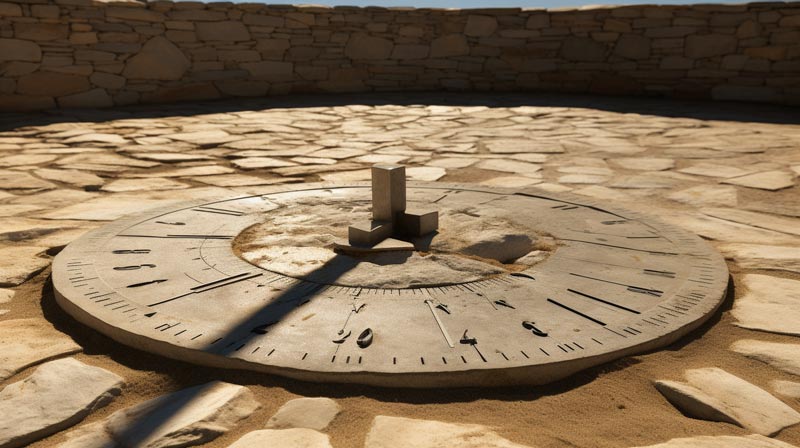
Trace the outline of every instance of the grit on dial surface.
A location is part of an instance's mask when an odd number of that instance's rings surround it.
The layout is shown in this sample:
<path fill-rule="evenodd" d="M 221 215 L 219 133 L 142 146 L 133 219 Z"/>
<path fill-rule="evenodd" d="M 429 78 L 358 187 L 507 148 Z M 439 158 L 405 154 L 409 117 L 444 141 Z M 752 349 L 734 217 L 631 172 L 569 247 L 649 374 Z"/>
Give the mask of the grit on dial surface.
<path fill-rule="evenodd" d="M 670 343 L 700 325 L 718 308 L 725 294 L 729 274 L 721 256 L 698 237 L 648 217 L 581 198 L 529 189 L 515 191 L 455 185 L 411 184 L 408 189 L 408 206 L 440 210 L 439 234 L 414 240 L 417 251 L 360 255 L 337 254 L 332 245 L 344 236 L 348 225 L 369 215 L 370 185 L 313 185 L 282 187 L 258 196 L 178 205 L 124 218 L 86 235 L 63 250 L 54 261 L 53 278 L 58 304 L 79 320 L 121 342 L 170 357 L 208 365 L 256 370 L 312 381 L 334 381 L 405 387 L 536 384 L 553 381 L 588 367 Z"/>

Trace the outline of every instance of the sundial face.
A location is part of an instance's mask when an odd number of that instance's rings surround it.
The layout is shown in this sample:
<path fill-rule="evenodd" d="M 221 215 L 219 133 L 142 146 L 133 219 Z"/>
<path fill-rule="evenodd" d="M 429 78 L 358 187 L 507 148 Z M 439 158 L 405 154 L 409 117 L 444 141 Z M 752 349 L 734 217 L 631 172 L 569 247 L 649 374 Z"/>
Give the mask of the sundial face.
<path fill-rule="evenodd" d="M 439 215 L 438 232 L 410 239 L 418 249 L 381 252 L 335 251 L 333 245 L 347 238 L 348 224 L 370 218 L 371 192 L 370 184 L 277 187 L 261 195 L 177 205 L 127 217 L 89 233 L 64 249 L 54 260 L 53 281 L 58 303 L 75 318 L 119 341 L 133 347 L 200 364 L 255 370 L 312 381 L 348 382 L 401 387 L 491 386 L 546 383 L 601 363 L 668 344 L 703 323 L 722 302 L 729 277 L 722 257 L 696 236 L 643 215 L 587 199 L 533 189 L 509 190 L 435 183 L 409 185 L 406 195 L 409 208 L 436 209 Z"/>

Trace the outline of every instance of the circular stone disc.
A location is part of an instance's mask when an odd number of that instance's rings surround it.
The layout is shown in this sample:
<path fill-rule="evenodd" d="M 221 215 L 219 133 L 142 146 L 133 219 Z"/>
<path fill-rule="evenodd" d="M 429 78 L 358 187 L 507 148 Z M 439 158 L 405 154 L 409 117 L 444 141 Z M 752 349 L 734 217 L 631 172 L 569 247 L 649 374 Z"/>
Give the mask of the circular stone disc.
<path fill-rule="evenodd" d="M 724 299 L 729 276 L 723 258 L 697 236 L 642 215 L 583 198 L 531 189 L 507 190 L 461 185 L 410 183 L 407 208 L 439 210 L 439 234 L 416 244 L 422 251 L 358 256 L 335 253 L 325 228 L 344 236 L 348 225 L 369 215 L 370 185 L 335 186 L 317 184 L 269 189 L 267 194 L 216 201 L 186 203 L 129 216 L 86 234 L 63 250 L 53 262 L 53 281 L 57 302 L 76 319 L 125 344 L 173 358 L 201 364 L 261 371 L 305 380 L 359 383 L 398 387 L 450 387 L 548 383 L 588 367 L 669 344 L 707 320 Z M 322 228 L 319 238 L 304 238 L 303 228 Z M 259 235 L 241 243 L 241 239 L 255 228 Z M 502 260 L 502 254 L 515 252 L 513 260 Z M 342 223 L 336 213 L 354 218 Z"/>

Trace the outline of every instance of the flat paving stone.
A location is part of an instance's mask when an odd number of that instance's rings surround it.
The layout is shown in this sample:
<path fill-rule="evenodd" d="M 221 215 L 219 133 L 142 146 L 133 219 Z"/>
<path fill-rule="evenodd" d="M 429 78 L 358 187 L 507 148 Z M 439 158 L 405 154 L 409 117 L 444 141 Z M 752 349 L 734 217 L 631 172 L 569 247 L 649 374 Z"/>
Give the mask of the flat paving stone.
<path fill-rule="evenodd" d="M 77 424 L 92 412 L 106 405 L 116 396 L 120 394 L 120 389 L 124 382 L 123 378 L 104 369 L 88 365 L 71 358 L 66 358 L 49 362 L 41 365 L 26 379 L 6 386 L 0 393 L 0 415 L 4 416 L 0 421 L 0 447 L 20 447 Z"/>
<path fill-rule="evenodd" d="M 735 187 L 722 185 L 699 185 L 671 193 L 667 195 L 668 199 L 697 207 L 704 206 L 723 206 L 732 207 L 738 205 L 738 193 Z"/>
<path fill-rule="evenodd" d="M 479 162 L 475 167 L 487 170 L 511 173 L 525 175 L 533 175 L 542 169 L 541 165 L 526 162 L 502 159 L 490 159 Z"/>
<path fill-rule="evenodd" d="M 526 446 L 517 444 L 501 437 L 486 426 L 474 424 L 460 424 L 377 415 L 366 437 L 364 448 L 440 448 L 444 447 L 463 448 L 526 448 Z"/>
<path fill-rule="evenodd" d="M 51 260 L 40 255 L 49 248 L 38 246 L 14 246 L 10 247 L 0 247 L 0 287 L 5 286 L 16 286 L 21 284 L 43 270 L 50 265 Z"/>
<path fill-rule="evenodd" d="M 250 158 L 235 159 L 230 163 L 238 168 L 249 170 L 293 166 L 294 166 L 298 163 L 267 157 L 252 157 Z"/>
<path fill-rule="evenodd" d="M 792 235 L 800 236 L 800 219 L 794 219 L 775 216 L 751 211 L 726 208 L 707 208 L 702 210 L 704 214 L 718 218 L 738 223 Z"/>
<path fill-rule="evenodd" d="M 612 164 L 622 168 L 641 171 L 660 171 L 672 169 L 675 165 L 675 160 L 670 158 L 635 157 L 620 157 L 611 160 Z"/>
<path fill-rule="evenodd" d="M 49 322 L 36 318 L 0 321 L 0 381 L 7 379 L 26 368 L 57 357 L 76 353 L 82 350 L 72 339 L 54 329 Z"/>
<path fill-rule="evenodd" d="M 794 244 L 798 242 L 797 238 L 793 236 L 715 218 L 699 213 L 673 213 L 660 216 L 661 219 L 673 224 L 691 231 L 705 238 L 722 242 L 752 243 L 769 245 L 774 244 Z"/>
<path fill-rule="evenodd" d="M 79 188 L 88 189 L 97 189 L 105 183 L 104 179 L 94 174 L 76 170 L 50 169 L 38 169 L 34 171 L 35 175 L 43 179 L 68 184 Z"/>
<path fill-rule="evenodd" d="M 757 274 L 745 274 L 742 279 L 742 283 L 747 290 L 744 294 L 736 298 L 731 314 L 736 320 L 735 325 L 746 328 L 790 335 L 800 336 L 800 281 Z"/>
<path fill-rule="evenodd" d="M 299 428 L 293 429 L 285 429 L 279 430 L 271 429 L 255 431 L 248 433 L 232 444 L 227 448 L 249 448 L 260 447 L 291 448 L 332 448 L 330 441 L 328 436 L 315 430 Z"/>
<path fill-rule="evenodd" d="M 50 182 L 37 178 L 26 172 L 4 170 L 0 170 L 0 189 L 11 190 L 16 190 L 39 191 L 57 188 L 57 186 Z"/>
<path fill-rule="evenodd" d="M 741 340 L 736 342 L 731 346 L 731 350 L 744 355 L 748 357 L 765 363 L 777 369 L 791 374 L 800 376 L 800 344 L 770 342 L 766 341 L 750 340 Z"/>
<path fill-rule="evenodd" d="M 779 395 L 788 397 L 793 398 L 800 399 L 800 382 L 787 381 L 781 380 L 776 380 L 771 382 L 771 386 L 774 391 Z"/>
<path fill-rule="evenodd" d="M 800 247 L 765 245 L 741 243 L 731 243 L 718 246 L 718 248 L 727 258 L 732 260 L 741 267 L 752 269 L 759 269 L 780 270 L 792 272 L 800 272 Z"/>
<path fill-rule="evenodd" d="M 406 167 L 406 174 L 408 181 L 414 181 L 433 182 L 438 180 L 446 175 L 446 171 L 444 168 L 434 167 Z"/>
<path fill-rule="evenodd" d="M 671 381 L 656 381 L 655 386 L 667 400 L 687 416 L 705 420 L 731 423 L 765 436 L 772 436 L 786 428 L 800 423 L 800 414 L 796 411 L 766 391 L 738 377 L 718 368 L 704 368 L 684 371 L 687 383 Z"/>
<path fill-rule="evenodd" d="M 193 446 L 210 442 L 234 427 L 261 406 L 247 387 L 215 381 L 152 399 L 115 412 L 103 420 L 76 429 L 67 433 L 67 441 L 59 446 L 63 448 L 79 448 L 103 446 L 121 446 L 143 448 L 160 448 Z"/>
<path fill-rule="evenodd" d="M 270 418 L 265 427 L 271 429 L 300 428 L 305 428 L 320 431 L 325 429 L 341 411 L 341 408 L 336 401 L 329 398 L 321 397 L 313 398 L 300 398 L 288 401 Z"/>
<path fill-rule="evenodd" d="M 677 171 L 683 173 L 712 177 L 723 178 L 731 178 L 743 176 L 754 173 L 752 169 L 748 169 L 732 166 L 708 163 L 698 163 L 685 168 L 678 169 Z"/>
<path fill-rule="evenodd" d="M 774 191 L 780 190 L 794 186 L 794 174 L 784 171 L 768 171 L 766 172 L 756 173 L 740 177 L 729 178 L 724 181 L 724 183 L 752 188 Z"/>
<path fill-rule="evenodd" d="M 483 141 L 483 144 L 489 152 L 496 154 L 529 153 L 548 153 L 552 154 L 566 152 L 562 145 L 555 141 L 538 141 L 519 139 L 498 139 L 494 140 Z"/>
<path fill-rule="evenodd" d="M 211 175 L 217 175 L 235 173 L 234 169 L 228 167 L 216 165 L 205 165 L 199 166 L 176 168 L 170 170 L 155 172 L 141 172 L 126 174 L 125 177 L 138 179 L 145 178 L 170 178 L 191 177 Z"/>
<path fill-rule="evenodd" d="M 658 444 L 639 447 L 637 448 L 796 448 L 795 446 L 784 442 L 760 435 L 749 435 L 747 436 L 703 436 L 672 439 L 666 442 Z"/>
<path fill-rule="evenodd" d="M 482 181 L 481 184 L 492 187 L 505 188 L 518 188 L 541 183 L 541 180 L 522 176 L 499 176 L 488 180 Z"/>
<path fill-rule="evenodd" d="M 160 190 L 172 190 L 190 188 L 188 184 L 166 178 L 147 178 L 145 179 L 120 179 L 110 182 L 102 187 L 101 190 L 104 191 L 116 193 L 141 191 Z"/>
<path fill-rule="evenodd" d="M 4 303 L 8 303 L 12 300 L 15 295 L 15 290 L 0 288 L 0 304 Z"/>

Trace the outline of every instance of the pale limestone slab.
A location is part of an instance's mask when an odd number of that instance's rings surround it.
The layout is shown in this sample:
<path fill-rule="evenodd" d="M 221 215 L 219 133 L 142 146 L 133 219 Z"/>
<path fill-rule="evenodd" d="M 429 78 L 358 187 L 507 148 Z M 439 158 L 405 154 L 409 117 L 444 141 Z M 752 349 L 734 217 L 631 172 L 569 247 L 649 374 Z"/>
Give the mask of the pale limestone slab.
<path fill-rule="evenodd" d="M 566 151 L 561 144 L 554 140 L 550 141 L 542 141 L 518 139 L 497 139 L 493 140 L 484 141 L 483 144 L 488 151 L 495 154 L 528 153 L 562 153 Z"/>
<path fill-rule="evenodd" d="M 388 416 L 376 416 L 366 437 L 364 448 L 441 448 L 445 447 L 462 448 L 526 448 L 526 446 L 514 443 L 500 436 L 486 426 L 475 424 L 462 424 Z"/>
<path fill-rule="evenodd" d="M 526 175 L 531 175 L 538 172 L 542 169 L 541 165 L 526 162 L 504 159 L 488 159 L 480 162 L 475 167 L 488 170 Z"/>
<path fill-rule="evenodd" d="M 238 168 L 250 170 L 254 169 L 273 168 L 295 166 L 298 164 L 296 163 L 292 162 L 269 157 L 252 157 L 248 158 L 236 159 L 230 163 Z"/>
<path fill-rule="evenodd" d="M 248 186 L 271 185 L 290 182 L 292 178 L 273 178 L 267 179 L 249 175 L 237 174 L 227 174 L 223 175 L 203 176 L 191 179 L 201 183 L 222 187 L 237 187 Z"/>
<path fill-rule="evenodd" d="M 204 444 L 220 436 L 251 415 L 260 405 L 247 387 L 215 381 L 152 399 L 115 412 L 103 420 L 77 429 L 67 433 L 67 441 L 59 447 L 64 448 L 110 447 L 123 446 L 142 448 L 184 447 Z"/>
<path fill-rule="evenodd" d="M 561 173 L 572 174 L 584 174 L 589 175 L 610 176 L 614 174 L 614 171 L 606 167 L 590 166 L 570 165 L 565 166 L 561 166 L 557 168 L 557 171 Z"/>
<path fill-rule="evenodd" d="M 753 269 L 768 269 L 781 270 L 793 272 L 800 272 L 800 246 L 785 246 L 765 245 L 741 243 L 721 244 L 718 248 L 728 259 L 731 259 L 741 267 Z"/>
<path fill-rule="evenodd" d="M 83 133 L 85 134 L 77 135 L 66 139 L 62 142 L 67 144 L 82 143 L 91 143 L 111 145 L 119 145 L 127 143 L 126 139 L 116 134 L 100 133 Z"/>
<path fill-rule="evenodd" d="M 80 352 L 81 348 L 72 339 L 52 328 L 51 324 L 43 319 L 31 318 L 0 321 L 0 348 L 0 381 L 4 380 L 26 368 L 57 357 Z"/>
<path fill-rule="evenodd" d="M 800 219 L 787 218 L 761 213 L 743 210 L 726 208 L 712 208 L 701 210 L 704 214 L 718 218 L 742 224 L 797 236 L 800 236 Z"/>
<path fill-rule="evenodd" d="M 456 169 L 465 168 L 477 163 L 481 160 L 477 158 L 451 157 L 443 158 L 431 160 L 428 164 L 430 166 L 443 168 L 448 169 Z M 358 160 L 362 158 L 356 159 Z"/>
<path fill-rule="evenodd" d="M 271 172 L 287 177 L 291 177 L 324 173 L 338 171 L 343 171 L 354 170 L 362 167 L 362 165 L 353 163 L 341 163 L 334 165 L 303 165 L 283 167 L 270 169 Z"/>
<path fill-rule="evenodd" d="M 8 217 L 25 214 L 36 211 L 42 210 L 45 208 L 43 207 L 31 204 L 0 204 L 0 217 Z"/>
<path fill-rule="evenodd" d="M 41 179 L 37 178 L 26 172 L 5 170 L 0 170 L 0 189 L 11 190 L 30 190 L 39 191 L 57 188 L 56 185 Z"/>
<path fill-rule="evenodd" d="M 665 189 L 674 187 L 677 183 L 676 181 L 668 178 L 642 174 L 640 175 L 633 175 L 621 176 L 616 179 L 609 185 L 614 188 L 625 189 Z"/>
<path fill-rule="evenodd" d="M 700 163 L 687 167 L 676 170 L 682 173 L 698 175 L 710 177 L 723 178 L 731 178 L 743 176 L 754 173 L 752 169 L 744 169 L 739 167 L 724 165 L 709 163 Z"/>
<path fill-rule="evenodd" d="M 337 160 L 332 158 L 314 157 L 304 157 L 294 157 L 289 160 L 293 162 L 300 164 L 327 164 L 331 165 L 337 163 Z"/>
<path fill-rule="evenodd" d="M 124 177 L 131 178 L 161 178 L 184 177 L 191 177 L 211 175 L 215 175 L 235 173 L 234 169 L 228 167 L 217 165 L 203 165 L 181 168 L 177 168 L 170 170 L 158 172 L 153 172 L 149 171 L 140 173 L 126 173 Z"/>
<path fill-rule="evenodd" d="M 718 219 L 699 213 L 688 214 L 682 213 L 673 213 L 660 216 L 664 220 L 693 232 L 705 238 L 722 242 L 735 242 L 772 245 L 787 244 L 800 244 L 797 238 L 793 236 Z"/>
<path fill-rule="evenodd" d="M 76 170 L 52 169 L 39 169 L 34 171 L 34 174 L 42 179 L 69 184 L 80 188 L 91 189 L 97 189 L 105 183 L 104 179 L 94 174 Z"/>
<path fill-rule="evenodd" d="M 13 203 L 29 205 L 31 204 L 43 206 L 49 209 L 53 209 L 68 206 L 99 197 L 100 193 L 87 192 L 78 190 L 66 189 L 58 189 L 34 194 L 14 199 Z"/>
<path fill-rule="evenodd" d="M 304 428 L 320 431 L 325 429 L 341 411 L 341 408 L 337 402 L 329 398 L 321 397 L 313 398 L 300 398 L 288 401 L 270 418 L 265 427 L 269 429 Z"/>
<path fill-rule="evenodd" d="M 800 376 L 800 344 L 770 342 L 754 340 L 740 340 L 731 345 L 731 350 L 770 365 L 777 369 L 791 374 Z"/>
<path fill-rule="evenodd" d="M 632 157 L 621 157 L 619 158 L 610 159 L 611 163 L 622 168 L 641 171 L 660 171 L 672 169 L 675 165 L 675 160 L 670 158 Z"/>
<path fill-rule="evenodd" d="M 438 180 L 446 175 L 446 171 L 444 168 L 436 167 L 426 167 L 410 167 L 406 169 L 407 178 L 411 181 L 417 181 L 432 182 Z"/>
<path fill-rule="evenodd" d="M 630 201 L 634 198 L 629 194 L 623 191 L 618 190 L 598 185 L 592 185 L 575 190 L 574 191 L 575 193 L 600 199 L 618 201 Z"/>
<path fill-rule="evenodd" d="M 140 160 L 114 153 L 80 153 L 60 158 L 56 164 L 62 166 L 71 166 L 83 164 L 100 165 L 108 165 L 108 169 L 117 170 L 121 168 L 129 168 L 133 167 L 140 168 L 151 168 L 160 165 L 160 163 L 151 161 Z"/>
<path fill-rule="evenodd" d="M 57 159 L 58 155 L 36 154 L 18 154 L 4 157 L 0 157 L 0 167 L 10 167 L 25 166 L 44 165 Z"/>
<path fill-rule="evenodd" d="M 748 274 L 743 277 L 742 282 L 747 289 L 746 293 L 735 300 L 733 309 L 731 313 L 737 320 L 735 325 L 746 328 L 784 334 L 800 336 L 800 281 L 793 280 L 758 274 Z"/>
<path fill-rule="evenodd" d="M 115 195 L 97 198 L 50 212 L 44 213 L 37 216 L 45 219 L 64 220 L 62 219 L 76 220 L 99 221 L 110 221 L 135 212 L 140 212 L 149 208 L 153 208 L 175 202 L 179 198 L 173 199 L 149 199 L 138 196 Z"/>
<path fill-rule="evenodd" d="M 361 156 L 355 157 L 354 160 L 355 161 L 367 164 L 376 164 L 381 163 L 394 164 L 398 164 L 408 159 L 408 157 L 400 155 L 376 154 L 368 154 Z M 444 168 L 448 168 L 447 166 L 443 166 L 434 164 L 429 164 L 432 166 L 439 166 Z M 448 159 L 440 159 L 443 160 L 450 160 Z"/>
<path fill-rule="evenodd" d="M 794 186 L 794 174 L 783 171 L 768 171 L 764 172 L 756 173 L 745 176 L 725 179 L 724 183 L 753 188 L 775 191 Z"/>
<path fill-rule="evenodd" d="M 233 136 L 222 130 L 218 129 L 214 129 L 210 130 L 205 130 L 162 135 L 162 137 L 174 140 L 195 144 L 200 146 L 211 145 L 215 146 L 242 139 L 240 136 Z"/>
<path fill-rule="evenodd" d="M 38 246 L 12 246 L 10 247 L 0 247 L 0 286 L 16 286 L 21 284 L 40 272 L 50 265 L 51 259 L 39 256 L 49 248 Z"/>
<path fill-rule="evenodd" d="M 701 436 L 686 438 L 676 438 L 660 444 L 644 446 L 637 448 L 796 448 L 795 446 L 784 442 L 759 435 L 749 435 L 747 436 Z"/>
<path fill-rule="evenodd" d="M 332 448 L 330 441 L 328 436 L 317 431 L 309 429 L 297 428 L 292 429 L 284 429 L 280 430 L 272 429 L 253 431 L 246 434 L 227 448 L 253 448 L 257 447 L 294 448 Z"/>
<path fill-rule="evenodd" d="M 775 380 L 770 383 L 772 388 L 777 394 L 788 397 L 800 399 L 800 382 L 787 381 L 781 380 Z"/>
<path fill-rule="evenodd" d="M 674 201 L 695 206 L 736 206 L 738 203 L 738 195 L 735 187 L 722 185 L 701 185 L 677 191 L 666 196 Z"/>
<path fill-rule="evenodd" d="M 0 446 L 9 448 L 20 447 L 77 424 L 92 412 L 106 405 L 118 395 L 124 382 L 123 378 L 104 369 L 87 365 L 72 358 L 50 361 L 38 367 L 30 377 L 7 386 L 0 393 L 0 415 L 4 415 L 0 422 Z"/>
<path fill-rule="evenodd" d="M 146 178 L 142 179 L 117 179 L 103 186 L 100 190 L 109 192 L 118 193 L 140 191 L 165 190 L 172 190 L 190 188 L 187 184 L 167 178 Z"/>
<path fill-rule="evenodd" d="M 367 169 L 335 172 L 329 173 L 323 173 L 318 176 L 325 182 L 332 182 L 346 184 L 344 183 L 367 181 L 371 180 L 371 171 L 368 167 Z"/>
<path fill-rule="evenodd" d="M 536 184 L 541 182 L 541 180 L 529 177 L 517 176 L 501 176 L 480 182 L 483 185 L 502 188 L 518 188 Z"/>
<path fill-rule="evenodd" d="M 738 377 L 718 368 L 703 368 L 684 371 L 687 383 L 671 381 L 656 381 L 655 386 L 671 403 L 687 416 L 706 420 L 732 423 L 761 435 L 772 436 L 786 428 L 800 423 L 800 414 L 766 391 Z"/>
<path fill-rule="evenodd" d="M 0 303 L 9 303 L 13 298 L 15 294 L 15 290 L 0 288 Z"/>
<path fill-rule="evenodd" d="M 200 161 L 213 160 L 213 157 L 207 155 L 177 152 L 131 152 L 130 155 L 135 158 L 160 162 L 172 163 Z"/>
<path fill-rule="evenodd" d="M 558 177 L 558 183 L 576 184 L 600 184 L 605 182 L 611 179 L 607 176 L 598 175 L 580 174 L 569 174 Z"/>

